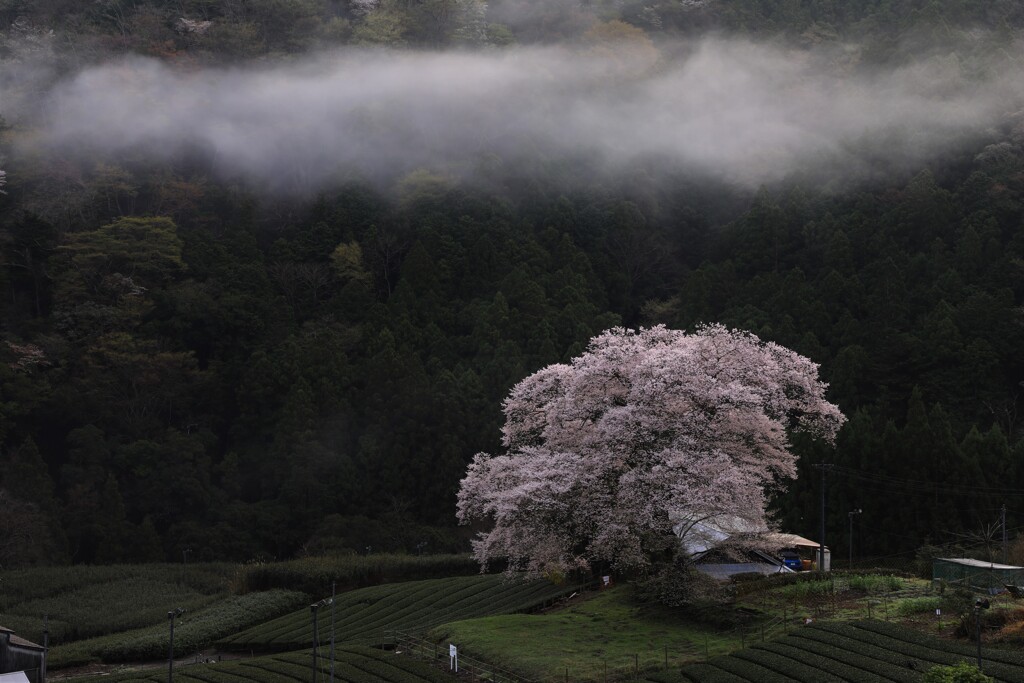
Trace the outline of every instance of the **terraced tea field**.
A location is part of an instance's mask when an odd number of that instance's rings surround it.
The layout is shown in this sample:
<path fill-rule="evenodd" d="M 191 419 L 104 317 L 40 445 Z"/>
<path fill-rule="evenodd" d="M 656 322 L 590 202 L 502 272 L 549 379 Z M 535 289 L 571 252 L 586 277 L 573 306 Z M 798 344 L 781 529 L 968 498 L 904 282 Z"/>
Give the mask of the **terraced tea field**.
<path fill-rule="evenodd" d="M 180 606 L 192 612 L 208 606 L 228 595 L 228 577 L 234 569 L 234 564 L 153 564 L 86 567 L 47 567 L 0 571 L 0 612 L 3 616 L 2 625 L 31 640 L 41 642 L 44 613 L 49 616 L 50 643 L 55 645 L 116 632 L 165 623 L 168 605 Z"/>
<path fill-rule="evenodd" d="M 775 641 L 758 644 L 730 655 L 683 667 L 681 671 L 652 673 L 646 676 L 649 681 L 664 683 L 913 683 L 920 681 L 923 672 L 936 665 L 951 665 L 966 660 L 973 663 L 977 650 L 972 644 L 941 640 L 888 622 L 866 620 L 846 623 L 818 623 L 804 627 Z M 985 673 L 1004 683 L 1024 683 L 1024 652 L 984 648 L 983 655 Z"/>
<path fill-rule="evenodd" d="M 351 591 L 337 596 L 335 608 L 335 630 L 337 642 L 373 644 L 381 642 L 387 631 L 419 632 L 447 622 L 477 617 L 530 611 L 573 591 L 573 587 L 555 585 L 545 580 L 525 581 L 508 581 L 501 576 L 470 576 L 389 584 Z M 243 651 L 286 651 L 309 647 L 312 641 L 312 628 L 310 611 L 307 607 L 225 638 L 216 643 L 220 649 Z M 330 639 L 330 608 L 320 610 L 320 639 L 325 642 Z"/>
<path fill-rule="evenodd" d="M 174 680 L 178 683 L 289 683 L 295 681 L 308 682 L 311 677 L 311 650 L 294 652 L 227 662 L 181 666 L 174 670 Z M 336 648 L 334 678 L 339 683 L 450 683 L 454 680 L 442 671 L 424 662 L 390 652 L 359 646 Z M 75 680 L 84 683 L 102 681 L 106 683 L 162 683 L 167 680 L 167 668 L 152 668 L 144 671 L 123 673 Z M 325 650 L 318 663 L 325 681 L 329 675 L 330 663 Z"/>

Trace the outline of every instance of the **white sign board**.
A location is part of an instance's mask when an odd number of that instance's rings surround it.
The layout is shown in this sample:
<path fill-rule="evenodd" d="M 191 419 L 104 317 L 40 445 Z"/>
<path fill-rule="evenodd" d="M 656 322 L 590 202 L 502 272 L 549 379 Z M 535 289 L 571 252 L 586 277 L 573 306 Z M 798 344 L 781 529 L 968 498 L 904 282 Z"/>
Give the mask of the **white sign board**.
<path fill-rule="evenodd" d="M 454 644 L 450 644 L 449 649 L 450 665 L 450 669 L 458 673 L 458 657 L 457 648 Z"/>

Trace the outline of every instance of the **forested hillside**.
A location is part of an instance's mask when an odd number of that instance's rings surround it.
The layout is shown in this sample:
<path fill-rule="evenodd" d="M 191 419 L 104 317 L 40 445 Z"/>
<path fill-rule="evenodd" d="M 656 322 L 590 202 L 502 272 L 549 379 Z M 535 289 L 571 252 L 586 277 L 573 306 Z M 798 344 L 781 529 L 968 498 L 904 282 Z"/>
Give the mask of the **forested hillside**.
<path fill-rule="evenodd" d="M 1024 520 L 1024 436 L 1017 409 L 1024 382 L 1024 100 L 1020 81 L 1024 6 L 1012 0 L 805 2 L 794 0 L 575 2 L 447 0 L 0 0 L 0 244 L 0 565 L 91 562 L 282 557 L 329 548 L 426 551 L 462 548 L 466 534 L 455 531 L 455 492 L 473 454 L 499 448 L 502 400 L 512 385 L 540 367 L 578 355 L 590 337 L 609 327 L 720 322 L 778 342 L 818 362 L 831 399 L 849 418 L 834 450 L 797 442 L 801 475 L 775 498 L 783 528 L 816 538 L 820 461 L 839 465 L 829 477 L 829 541 L 844 549 L 850 510 L 858 508 L 857 554 L 886 555 L 994 531 L 1004 503 L 1011 530 Z M 660 145 L 659 110 L 617 112 L 636 132 L 645 153 L 624 157 L 624 128 L 591 126 L 590 108 L 576 118 L 603 146 L 562 148 L 568 132 L 550 133 L 498 93 L 490 107 L 459 99 L 465 122 L 486 121 L 455 154 L 439 117 L 404 128 L 420 107 L 389 109 L 368 99 L 345 123 L 350 138 L 295 152 L 303 125 L 280 120 L 281 145 L 262 150 L 252 140 L 220 149 L 208 140 L 238 132 L 181 118 L 237 91 L 214 85 L 187 101 L 178 97 L 213 68 L 225 79 L 263 69 L 305 69 L 306 56 L 337 48 L 360 51 L 372 88 L 393 76 L 375 70 L 421 53 L 518 58 L 560 88 L 561 56 L 537 69 L 531 60 L 556 43 L 581 63 L 601 66 L 578 87 L 587 98 L 606 79 L 642 101 L 673 65 L 703 54 L 707 68 L 749 53 L 816 65 L 787 81 L 791 100 L 830 83 L 884 84 L 878 103 L 889 101 L 914 79 L 917 96 L 885 110 L 860 91 L 834 106 L 867 101 L 859 119 L 817 127 L 822 110 L 802 106 L 811 123 L 785 137 L 791 151 L 779 156 L 751 136 L 752 151 L 703 149 L 694 135 Z M 926 103 L 949 97 L 958 118 L 936 124 Z M 750 42 L 750 49 L 695 47 L 709 35 Z M 256 106 L 225 119 L 259 127 Z M 83 101 L 99 114 L 72 126 Z M 169 146 L 178 124 L 197 136 Z M 261 72 L 239 92 L 260 92 Z M 147 125 L 133 129 L 142 101 Z M 483 68 L 469 95 L 492 76 Z M 677 149 L 708 157 L 692 164 Z M 888 117 L 878 132 L 864 122 Z"/>

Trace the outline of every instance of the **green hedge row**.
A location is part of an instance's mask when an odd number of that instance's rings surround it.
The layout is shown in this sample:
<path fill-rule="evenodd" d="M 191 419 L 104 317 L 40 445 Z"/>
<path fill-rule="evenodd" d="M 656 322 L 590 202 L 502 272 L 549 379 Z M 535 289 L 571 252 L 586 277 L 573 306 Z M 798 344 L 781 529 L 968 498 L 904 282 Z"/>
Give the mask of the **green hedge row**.
<path fill-rule="evenodd" d="M 697 683 L 748 683 L 748 679 L 736 675 L 718 667 L 714 662 L 706 662 L 689 665 L 683 668 L 682 673 L 686 680 L 691 680 Z"/>
<path fill-rule="evenodd" d="M 793 679 L 786 675 L 778 673 L 759 664 L 736 656 L 728 656 L 715 659 L 711 662 L 717 667 L 747 681 L 754 681 L 758 683 L 793 683 Z"/>
<path fill-rule="evenodd" d="M 0 594 L 0 611 L 19 613 L 18 605 L 27 601 L 47 598 L 93 585 L 133 579 L 144 579 L 181 585 L 203 594 L 214 594 L 228 591 L 226 578 L 235 571 L 238 565 L 225 563 L 195 563 L 184 564 L 105 565 L 101 566 L 58 566 L 11 570 L 0 570 L 0 584 L 4 588 Z"/>
<path fill-rule="evenodd" d="M 917 683 L 919 675 L 911 669 L 903 670 L 891 664 L 887 664 L 855 652 L 845 650 L 813 640 L 794 636 L 788 636 L 774 643 L 759 644 L 756 647 L 774 651 L 811 666 L 824 667 L 837 676 L 845 680 L 867 683 L 884 683 L 888 681 L 899 683 Z"/>
<path fill-rule="evenodd" d="M 842 679 L 815 665 L 811 666 L 780 653 L 764 649 L 746 649 L 735 653 L 737 658 L 752 662 L 768 669 L 781 676 L 803 683 L 843 683 Z"/>

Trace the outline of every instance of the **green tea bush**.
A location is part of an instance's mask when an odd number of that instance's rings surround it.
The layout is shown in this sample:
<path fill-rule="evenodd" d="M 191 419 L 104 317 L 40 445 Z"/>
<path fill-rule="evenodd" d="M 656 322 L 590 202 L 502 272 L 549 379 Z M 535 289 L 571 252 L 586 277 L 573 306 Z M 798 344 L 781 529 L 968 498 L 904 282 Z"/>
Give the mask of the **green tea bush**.
<path fill-rule="evenodd" d="M 651 672 L 646 674 L 646 680 L 652 683 L 693 683 L 694 679 L 687 676 L 680 671 L 676 670 L 669 670 L 665 671 Z"/>
<path fill-rule="evenodd" d="M 922 596 L 918 597 L 900 599 L 894 603 L 891 609 L 896 616 L 908 616 L 928 612 L 934 614 L 935 610 L 942 608 L 943 602 L 943 598 L 939 596 Z"/>
<path fill-rule="evenodd" d="M 847 584 L 851 590 L 856 590 L 868 593 L 889 592 L 900 590 L 904 587 L 904 581 L 900 577 L 892 575 L 866 574 L 857 574 L 846 577 Z"/>
<path fill-rule="evenodd" d="M 764 667 L 778 674 L 790 677 L 791 681 L 805 683 L 843 683 L 842 679 L 834 676 L 817 666 L 808 666 L 781 653 L 763 649 L 751 648 L 734 653 L 737 658 L 749 661 Z"/>
<path fill-rule="evenodd" d="M 748 683 L 747 679 L 720 668 L 712 663 L 699 663 L 686 666 L 682 671 L 685 680 L 699 681 L 701 683 Z"/>
<path fill-rule="evenodd" d="M 922 679 L 922 683 L 995 683 L 995 679 L 986 675 L 974 665 L 965 662 L 952 666 L 937 666 L 929 670 Z"/>
<path fill-rule="evenodd" d="M 761 665 L 735 656 L 717 658 L 714 662 L 715 666 L 745 680 L 760 683 L 793 683 L 793 679 L 784 674 L 773 671 Z"/>

